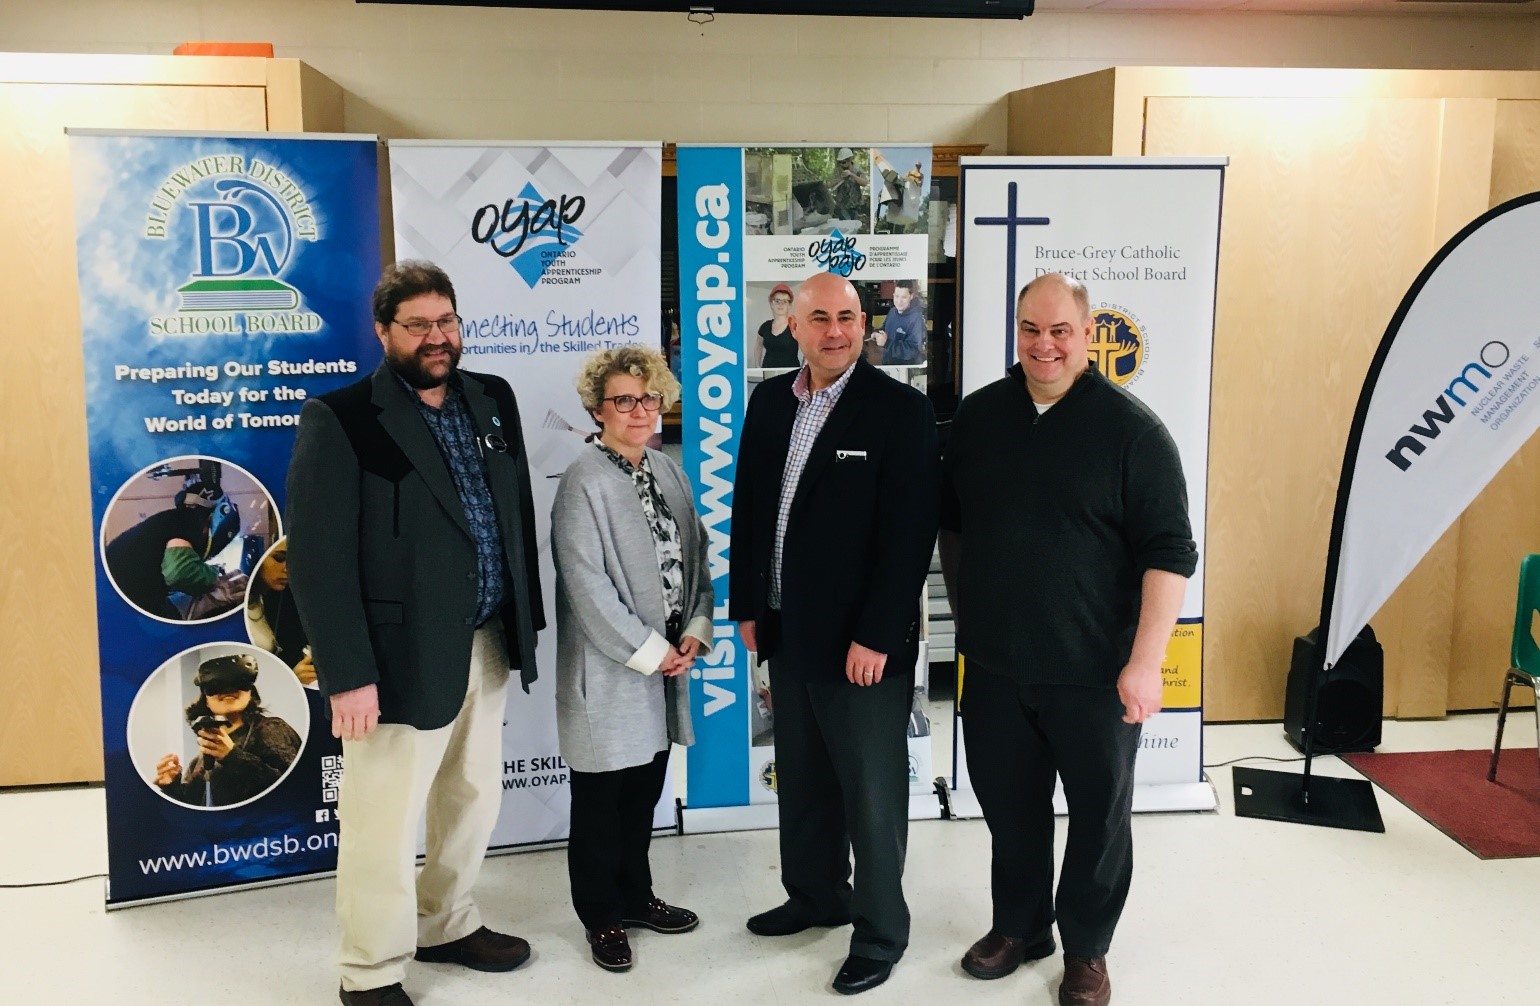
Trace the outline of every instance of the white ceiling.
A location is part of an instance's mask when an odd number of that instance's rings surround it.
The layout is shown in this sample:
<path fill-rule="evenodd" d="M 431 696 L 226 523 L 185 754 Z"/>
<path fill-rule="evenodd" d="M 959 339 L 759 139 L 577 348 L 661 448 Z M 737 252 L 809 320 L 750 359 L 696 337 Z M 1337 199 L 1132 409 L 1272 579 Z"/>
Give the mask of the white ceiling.
<path fill-rule="evenodd" d="M 1036 10 L 1041 12 L 1094 10 L 1099 11 L 1185 11 L 1189 12 L 1254 11 L 1300 13 L 1331 13 L 1411 15 L 1449 14 L 1530 18 L 1540 18 L 1540 0 L 1515 3 L 1472 2 L 1465 0 L 1454 2 L 1420 2 L 1415 0 L 1036 0 Z"/>

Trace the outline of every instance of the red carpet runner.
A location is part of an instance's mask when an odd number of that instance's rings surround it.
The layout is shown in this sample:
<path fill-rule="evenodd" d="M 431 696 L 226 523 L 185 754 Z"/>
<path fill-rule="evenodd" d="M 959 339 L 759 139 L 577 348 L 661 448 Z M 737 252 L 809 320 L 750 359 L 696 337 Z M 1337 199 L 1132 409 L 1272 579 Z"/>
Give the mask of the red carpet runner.
<path fill-rule="evenodd" d="M 1540 857 L 1540 772 L 1535 749 L 1504 749 L 1495 784 L 1486 780 L 1491 749 L 1402 753 L 1362 753 L 1341 755 L 1342 759 L 1445 834 L 1482 859 Z"/>

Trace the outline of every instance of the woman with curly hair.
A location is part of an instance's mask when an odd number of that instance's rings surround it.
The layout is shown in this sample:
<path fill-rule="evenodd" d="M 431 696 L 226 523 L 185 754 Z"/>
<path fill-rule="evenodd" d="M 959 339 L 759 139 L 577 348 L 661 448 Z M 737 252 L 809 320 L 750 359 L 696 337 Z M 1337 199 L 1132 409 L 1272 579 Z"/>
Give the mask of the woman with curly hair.
<path fill-rule="evenodd" d="M 705 531 L 694 508 L 690 486 L 678 464 L 647 445 L 657 428 L 659 412 L 676 401 L 680 388 L 660 353 L 638 345 L 594 352 L 585 362 L 577 382 L 580 399 L 601 430 L 561 477 L 552 513 L 552 550 L 557 576 L 557 700 L 560 753 L 571 769 L 571 825 L 568 852 L 572 898 L 598 965 L 611 971 L 629 970 L 633 960 L 625 929 L 636 926 L 671 935 L 695 929 L 699 917 L 654 896 L 648 860 L 653 810 L 662 792 L 670 743 L 693 743 L 686 672 L 712 636 L 713 591 L 707 560 Z"/>

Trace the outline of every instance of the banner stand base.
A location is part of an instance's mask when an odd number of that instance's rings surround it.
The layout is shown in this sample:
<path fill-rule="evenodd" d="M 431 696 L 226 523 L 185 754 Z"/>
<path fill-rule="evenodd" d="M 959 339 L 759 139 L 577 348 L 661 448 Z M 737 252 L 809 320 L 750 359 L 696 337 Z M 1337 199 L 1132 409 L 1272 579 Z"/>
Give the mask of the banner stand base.
<path fill-rule="evenodd" d="M 1235 816 L 1290 823 L 1305 824 L 1384 834 L 1385 829 L 1372 786 L 1367 780 L 1316 776 L 1311 779 L 1309 804 L 1303 800 L 1303 778 L 1296 774 L 1246 767 L 1233 769 Z"/>
<path fill-rule="evenodd" d="M 680 832 L 686 834 L 772 829 L 778 828 L 778 805 L 773 803 L 711 808 L 693 808 L 681 805 L 679 812 Z"/>
<path fill-rule="evenodd" d="M 1205 774 L 1203 781 L 1188 783 L 1135 785 L 1133 800 L 1133 813 L 1213 812 L 1219 808 L 1219 798 L 1211 779 Z M 970 790 L 951 790 L 947 801 L 951 817 L 960 820 L 983 818 L 982 809 L 974 792 Z M 1054 808 L 1056 816 L 1067 816 L 1068 810 L 1061 787 L 1055 791 Z"/>
<path fill-rule="evenodd" d="M 779 825 L 779 810 L 777 803 L 755 804 L 741 806 L 710 808 L 691 808 L 681 803 L 678 808 L 679 833 L 683 834 L 776 829 Z M 938 820 L 946 817 L 937 793 L 910 794 L 908 816 L 910 820 Z"/>

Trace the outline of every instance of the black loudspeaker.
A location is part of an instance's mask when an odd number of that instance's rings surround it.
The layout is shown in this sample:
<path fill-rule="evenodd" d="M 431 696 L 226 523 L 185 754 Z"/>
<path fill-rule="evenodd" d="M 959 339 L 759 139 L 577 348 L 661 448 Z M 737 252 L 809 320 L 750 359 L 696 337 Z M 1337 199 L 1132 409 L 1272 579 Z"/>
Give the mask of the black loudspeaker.
<path fill-rule="evenodd" d="M 1384 678 L 1383 650 L 1370 627 L 1366 625 L 1331 669 L 1320 672 L 1312 746 L 1314 754 L 1332 754 L 1373 750 L 1381 741 Z M 1318 629 L 1295 639 L 1286 689 L 1284 723 L 1286 735 L 1295 748 L 1303 751 L 1309 676 L 1319 668 Z"/>

